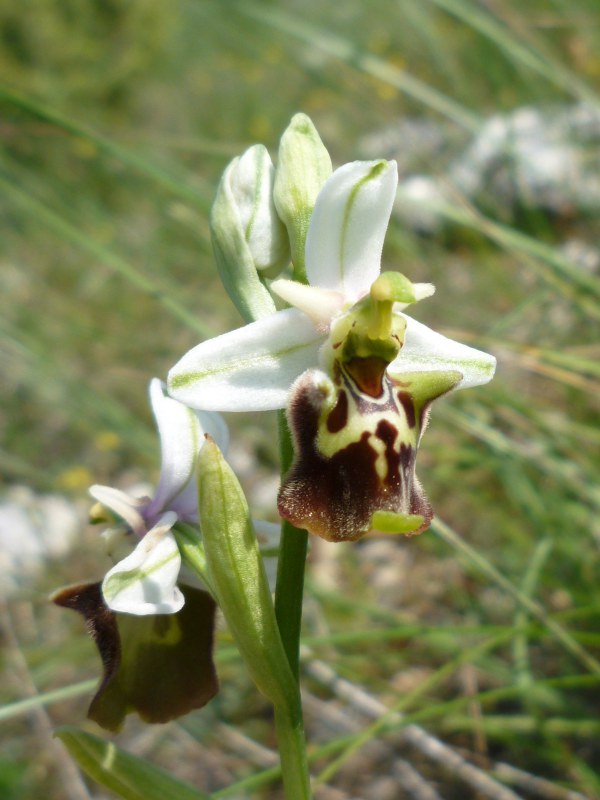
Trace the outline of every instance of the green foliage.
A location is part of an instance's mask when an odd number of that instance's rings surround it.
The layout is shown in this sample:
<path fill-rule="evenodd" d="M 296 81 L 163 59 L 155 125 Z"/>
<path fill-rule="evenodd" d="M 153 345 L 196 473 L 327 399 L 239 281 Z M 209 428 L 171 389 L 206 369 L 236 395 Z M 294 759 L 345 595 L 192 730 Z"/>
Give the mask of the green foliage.
<path fill-rule="evenodd" d="M 108 742 L 92 734 L 70 727 L 65 726 L 57 730 L 56 734 L 83 771 L 96 782 L 125 800 L 207 800 L 208 796 L 183 783 L 145 760 L 127 753 L 112 742 Z"/>

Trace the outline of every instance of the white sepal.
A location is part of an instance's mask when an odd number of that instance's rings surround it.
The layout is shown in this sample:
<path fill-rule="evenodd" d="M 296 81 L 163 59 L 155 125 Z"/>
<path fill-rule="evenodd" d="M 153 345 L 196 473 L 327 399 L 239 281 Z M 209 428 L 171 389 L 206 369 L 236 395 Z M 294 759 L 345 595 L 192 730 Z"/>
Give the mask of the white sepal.
<path fill-rule="evenodd" d="M 148 497 L 135 498 L 116 488 L 94 484 L 89 489 L 89 494 L 103 506 L 109 509 L 122 519 L 139 538 L 146 533 L 146 524 L 143 514 L 150 501 Z"/>
<path fill-rule="evenodd" d="M 345 165 L 336 170 L 327 181 L 318 196 L 310 224 L 306 242 L 306 271 L 310 285 L 340 291 L 347 301 L 355 301 L 368 292 L 380 272 L 382 248 L 397 188 L 397 167 L 395 161 L 357 161 Z"/>
<path fill-rule="evenodd" d="M 183 595 L 176 585 L 181 563 L 181 557 L 171 529 L 177 520 L 177 514 L 168 511 L 144 537 L 130 555 L 115 565 L 106 575 L 102 584 L 102 591 L 106 604 L 114 611 L 136 615 L 172 614 L 180 610 L 184 603 Z"/>
<path fill-rule="evenodd" d="M 146 511 L 147 519 L 167 509 L 179 511 L 178 502 L 193 478 L 198 452 L 204 441 L 204 431 L 196 413 L 188 407 L 166 395 L 166 386 L 158 379 L 152 379 L 150 386 L 150 399 L 160 437 L 162 462 L 161 466 L 160 481 L 154 496 Z M 184 501 L 184 506 L 190 505 Z"/>
<path fill-rule="evenodd" d="M 388 373 L 394 378 L 401 377 L 403 373 L 430 371 L 459 371 L 463 377 L 453 389 L 461 389 L 484 384 L 491 380 L 495 372 L 496 360 L 494 356 L 445 337 L 407 315 L 401 314 L 406 320 L 407 324 L 404 337 L 404 344 L 398 356 L 388 367 Z"/>
<path fill-rule="evenodd" d="M 282 408 L 286 405 L 289 388 L 296 377 L 317 361 L 318 351 L 324 337 L 306 315 L 295 309 L 286 309 L 256 322 L 204 342 L 189 351 L 170 371 L 168 380 L 169 390 L 172 397 L 195 408 L 226 411 L 254 411 Z"/>

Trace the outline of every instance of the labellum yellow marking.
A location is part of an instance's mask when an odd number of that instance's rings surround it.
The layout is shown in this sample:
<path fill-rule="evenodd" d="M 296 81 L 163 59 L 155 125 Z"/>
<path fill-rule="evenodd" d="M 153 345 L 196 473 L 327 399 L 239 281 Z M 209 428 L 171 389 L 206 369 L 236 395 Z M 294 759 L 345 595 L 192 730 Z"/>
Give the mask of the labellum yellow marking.
<path fill-rule="evenodd" d="M 295 458 L 278 494 L 278 511 L 283 518 L 329 541 L 354 541 L 376 526 L 390 532 L 414 535 L 426 529 L 433 515 L 432 509 L 415 475 L 415 458 L 429 403 L 460 381 L 461 373 L 449 371 L 400 374 L 393 378 L 387 370 L 403 347 L 406 319 L 393 313 L 393 302 L 411 303 L 418 299 L 413 285 L 402 274 L 384 273 L 374 283 L 369 294 L 333 322 L 327 342 L 320 351 L 321 367 L 326 373 L 309 370 L 297 380 L 290 397 L 288 419 L 294 440 Z"/>
<path fill-rule="evenodd" d="M 327 458 L 331 458 L 334 454 L 359 441 L 365 433 L 369 434 L 369 443 L 377 454 L 379 463 L 385 451 L 385 444 L 377 434 L 378 427 L 382 421 L 390 422 L 399 433 L 394 442 L 394 450 L 398 450 L 401 440 L 415 449 L 417 445 L 418 431 L 411 432 L 407 423 L 405 409 L 397 400 L 390 381 L 384 378 L 381 396 L 377 398 L 365 397 L 359 390 L 354 382 L 346 372 L 342 372 L 336 382 L 338 386 L 343 386 L 331 398 L 322 413 L 319 422 L 319 430 L 316 443 L 319 453 Z M 344 389 L 348 401 L 347 422 L 342 428 L 333 432 L 328 428 L 327 421 L 335 405 L 334 401 Z M 377 467 L 377 472 L 382 479 L 386 477 L 388 469 L 386 465 Z"/>
<path fill-rule="evenodd" d="M 388 475 L 388 463 L 386 457 L 386 444 L 380 438 L 375 435 L 371 435 L 368 440 L 370 447 L 374 450 L 377 455 L 375 463 L 375 469 L 381 481 L 384 482 Z"/>

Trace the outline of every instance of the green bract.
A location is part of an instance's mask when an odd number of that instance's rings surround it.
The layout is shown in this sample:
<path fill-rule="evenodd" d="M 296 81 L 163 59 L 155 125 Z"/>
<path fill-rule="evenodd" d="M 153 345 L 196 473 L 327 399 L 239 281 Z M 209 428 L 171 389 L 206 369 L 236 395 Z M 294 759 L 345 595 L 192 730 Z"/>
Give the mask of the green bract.
<path fill-rule="evenodd" d="M 294 700 L 296 693 L 295 682 L 283 648 L 271 598 L 271 594 L 246 500 L 238 481 L 213 440 L 209 439 L 200 454 L 198 488 L 199 508 L 207 570 L 207 579 L 231 630 L 251 677 L 261 692 L 280 710 L 285 710 Z"/>

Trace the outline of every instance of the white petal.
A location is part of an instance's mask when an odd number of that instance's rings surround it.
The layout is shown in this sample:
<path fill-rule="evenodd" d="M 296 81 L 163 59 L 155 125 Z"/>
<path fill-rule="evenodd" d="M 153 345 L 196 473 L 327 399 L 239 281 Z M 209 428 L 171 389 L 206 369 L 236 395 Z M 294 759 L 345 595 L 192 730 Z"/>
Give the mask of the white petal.
<path fill-rule="evenodd" d="M 464 378 L 453 388 L 460 389 L 485 384 L 491 380 L 495 372 L 496 360 L 492 355 L 452 340 L 436 332 L 407 315 L 401 314 L 407 321 L 403 348 L 398 356 L 388 367 L 389 374 L 395 377 L 407 372 L 428 371 L 460 371 Z"/>
<path fill-rule="evenodd" d="M 163 516 L 157 525 L 148 532 L 129 556 L 118 563 L 105 576 L 102 586 L 103 596 L 108 606 L 114 611 L 137 615 L 164 614 L 176 613 L 184 605 L 184 597 L 176 585 L 181 563 L 181 559 L 175 539 L 170 529 L 177 519 L 176 514 L 169 512 Z"/>
<path fill-rule="evenodd" d="M 435 286 L 430 283 L 412 283 L 415 294 L 415 302 L 417 302 L 427 298 L 433 296 L 435 292 Z"/>
<path fill-rule="evenodd" d="M 202 343 L 187 353 L 169 373 L 169 392 L 176 399 L 195 408 L 228 411 L 254 411 L 281 408 L 285 406 L 289 389 L 295 378 L 309 367 L 317 363 L 319 347 L 324 337 L 306 315 L 295 309 L 286 309 L 243 327 Z"/>
<path fill-rule="evenodd" d="M 294 307 L 299 309 L 312 319 L 315 324 L 324 330 L 328 329 L 332 318 L 338 314 L 344 305 L 344 299 L 340 292 L 299 283 L 291 280 L 280 279 L 272 282 L 270 288 L 280 297 Z"/>
<path fill-rule="evenodd" d="M 204 436 L 205 432 L 214 433 L 219 445 L 227 443 L 228 433 L 224 421 L 217 414 L 205 412 L 201 415 L 170 397 L 166 391 L 166 385 L 158 379 L 153 379 L 150 384 L 150 399 L 160 436 L 162 460 L 160 482 L 154 497 L 144 513 L 151 526 L 159 514 L 166 510 L 175 511 L 181 520 L 192 521 L 197 520 L 197 492 L 195 484 L 195 470 L 197 455 L 205 440 Z M 203 423 L 207 423 L 209 430 L 205 429 Z"/>
<path fill-rule="evenodd" d="M 414 283 L 412 284 L 415 296 L 414 302 L 418 302 L 431 296 L 435 293 L 435 286 L 430 283 Z M 394 302 L 394 311 L 399 312 L 413 304 L 411 303 L 406 303 Z"/>
<path fill-rule="evenodd" d="M 92 485 L 89 489 L 90 496 L 122 518 L 138 537 L 143 536 L 147 531 L 144 515 L 145 510 L 150 502 L 149 498 L 135 498 L 118 489 L 106 486 L 98 485 Z"/>
<path fill-rule="evenodd" d="M 396 163 L 381 161 L 362 162 L 356 161 L 337 169 L 327 181 L 319 194 L 310 222 L 306 244 L 306 269 L 309 282 L 313 285 L 342 292 L 347 301 L 354 302 L 367 292 L 380 273 L 382 248 L 394 200 L 398 180 Z"/>

